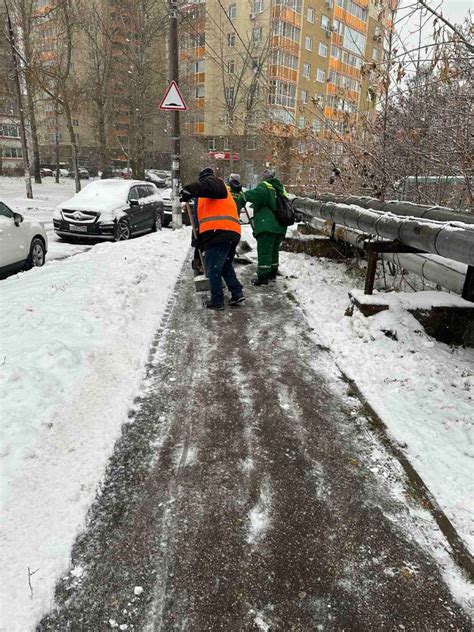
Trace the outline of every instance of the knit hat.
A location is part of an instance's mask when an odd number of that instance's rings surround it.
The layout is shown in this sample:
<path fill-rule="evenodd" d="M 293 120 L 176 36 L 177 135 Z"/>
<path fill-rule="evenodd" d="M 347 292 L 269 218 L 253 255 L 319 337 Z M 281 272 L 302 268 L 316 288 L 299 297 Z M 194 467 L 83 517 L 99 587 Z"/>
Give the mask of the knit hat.
<path fill-rule="evenodd" d="M 214 172 L 213 169 L 208 167 L 209 168 L 205 168 L 199 172 L 198 180 L 202 180 L 209 177 L 214 176 Z"/>
<path fill-rule="evenodd" d="M 229 182 L 231 181 L 235 181 L 240 182 L 241 178 L 240 174 L 236 173 L 231 173 L 229 176 Z"/>
<path fill-rule="evenodd" d="M 267 168 L 262 174 L 261 179 L 263 181 L 267 181 L 274 178 L 275 176 L 275 170 L 271 168 Z"/>

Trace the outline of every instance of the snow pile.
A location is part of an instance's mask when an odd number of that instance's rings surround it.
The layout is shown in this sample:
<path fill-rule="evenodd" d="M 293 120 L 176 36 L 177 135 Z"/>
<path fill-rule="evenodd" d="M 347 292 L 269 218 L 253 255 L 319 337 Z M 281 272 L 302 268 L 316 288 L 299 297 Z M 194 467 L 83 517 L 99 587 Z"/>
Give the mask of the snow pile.
<path fill-rule="evenodd" d="M 56 580 L 68 565 L 71 546 L 78 532 L 84 525 L 84 518 L 133 399 L 139 388 L 151 343 L 188 250 L 189 231 L 164 231 L 119 244 L 103 243 L 85 252 L 1 282 L 2 326 L 0 332 L 0 404 L 2 423 L 0 431 L 1 462 L 2 539 L 0 544 L 1 574 L 1 601 L 0 628 L 11 632 L 28 630 L 51 605 Z"/>
<path fill-rule="evenodd" d="M 474 550 L 474 528 L 472 517 L 474 490 L 473 466 L 474 462 L 474 350 L 450 347 L 429 337 L 415 318 L 402 308 L 413 304 L 411 300 L 393 298 L 391 308 L 367 319 L 356 308 L 352 318 L 343 315 L 349 304 L 348 291 L 364 285 L 360 274 L 349 275 L 345 264 L 282 252 L 283 272 L 291 277 L 286 283 L 298 298 L 317 337 L 330 347 L 339 366 L 358 386 L 400 445 L 466 543 Z M 436 303 L 430 293 L 426 293 L 421 304 Z M 461 299 L 452 300 L 457 304 Z"/>

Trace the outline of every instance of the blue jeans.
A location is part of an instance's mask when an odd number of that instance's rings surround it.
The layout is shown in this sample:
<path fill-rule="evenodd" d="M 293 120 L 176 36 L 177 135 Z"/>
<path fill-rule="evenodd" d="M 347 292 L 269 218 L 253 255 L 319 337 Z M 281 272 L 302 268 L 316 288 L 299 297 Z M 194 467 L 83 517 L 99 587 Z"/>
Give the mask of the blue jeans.
<path fill-rule="evenodd" d="M 222 286 L 221 278 L 223 278 L 232 296 L 237 297 L 243 296 L 243 287 L 237 279 L 233 265 L 237 243 L 220 243 L 209 247 L 205 250 L 205 266 L 211 289 L 211 300 L 214 305 L 222 305 L 224 302 L 224 296 Z"/>

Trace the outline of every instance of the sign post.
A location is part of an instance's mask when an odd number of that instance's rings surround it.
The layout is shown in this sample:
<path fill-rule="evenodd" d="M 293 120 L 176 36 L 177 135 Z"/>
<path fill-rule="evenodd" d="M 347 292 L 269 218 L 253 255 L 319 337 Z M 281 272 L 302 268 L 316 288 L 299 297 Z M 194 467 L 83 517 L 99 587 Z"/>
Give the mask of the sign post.
<path fill-rule="evenodd" d="M 172 225 L 173 229 L 182 228 L 182 217 L 179 199 L 180 173 L 180 123 L 179 112 L 188 109 L 179 91 L 178 85 L 179 75 L 178 19 L 178 7 L 177 0 L 169 0 L 170 20 L 169 55 L 170 63 L 169 69 L 170 79 L 170 84 L 160 105 L 160 110 L 171 111 L 172 124 L 171 129 L 172 176 Z"/>

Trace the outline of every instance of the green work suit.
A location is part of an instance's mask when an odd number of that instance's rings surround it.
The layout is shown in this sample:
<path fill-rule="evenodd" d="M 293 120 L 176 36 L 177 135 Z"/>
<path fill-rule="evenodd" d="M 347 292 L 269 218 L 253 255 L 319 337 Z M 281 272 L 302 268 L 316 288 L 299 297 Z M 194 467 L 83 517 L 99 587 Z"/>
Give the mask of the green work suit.
<path fill-rule="evenodd" d="M 268 181 L 261 182 L 253 189 L 241 194 L 237 202 L 240 210 L 248 202 L 252 203 L 254 212 L 253 223 L 253 231 L 257 241 L 257 250 L 258 260 L 257 277 L 262 278 L 276 275 L 279 263 L 279 250 L 287 229 L 278 222 L 274 213 L 276 206 L 275 190 L 285 195 L 284 185 L 276 178 L 272 178 Z"/>

